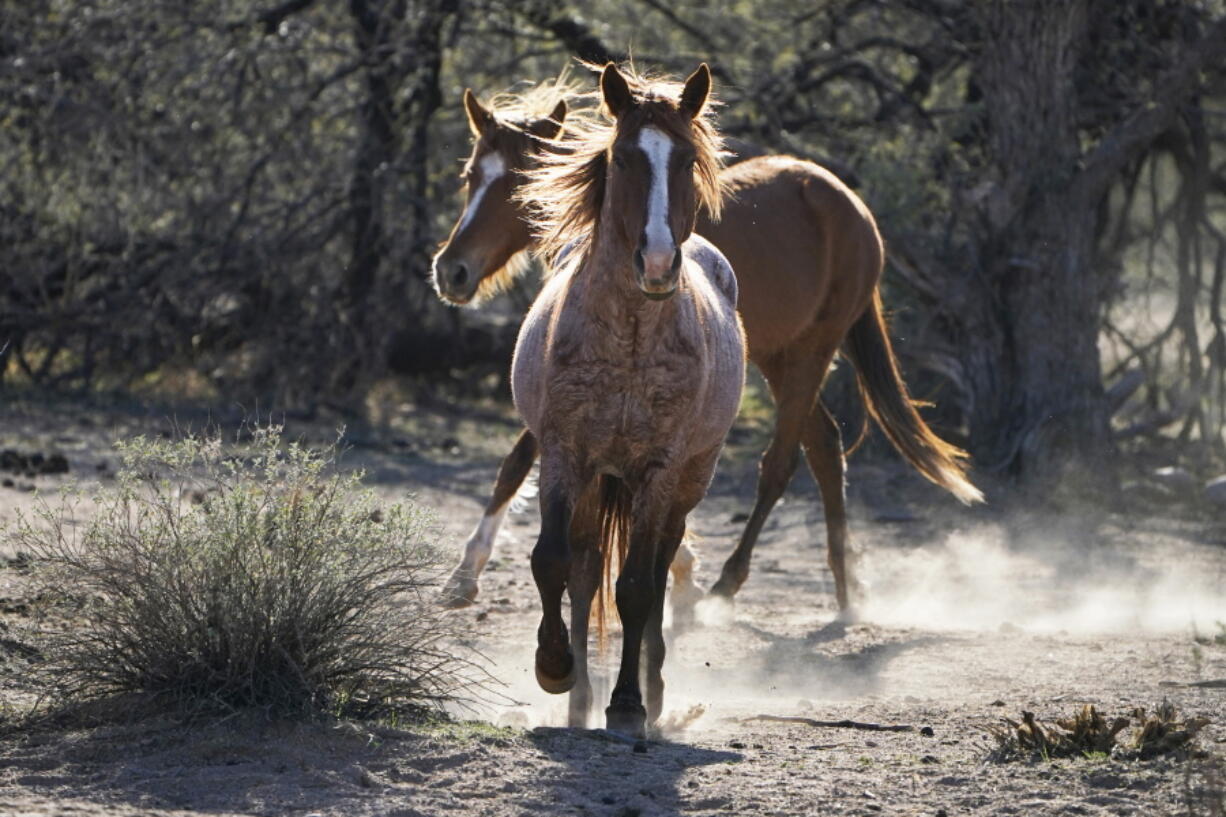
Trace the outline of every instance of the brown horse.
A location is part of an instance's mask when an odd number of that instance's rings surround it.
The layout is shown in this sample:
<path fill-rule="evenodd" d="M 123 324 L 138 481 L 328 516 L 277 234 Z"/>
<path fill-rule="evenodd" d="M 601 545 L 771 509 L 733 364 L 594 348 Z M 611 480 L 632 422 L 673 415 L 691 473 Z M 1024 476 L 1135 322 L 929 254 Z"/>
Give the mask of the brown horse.
<path fill-rule="evenodd" d="M 744 532 L 712 592 L 730 598 L 748 576 L 752 548 L 765 521 L 793 475 L 801 446 L 821 492 L 826 523 L 828 556 L 840 608 L 846 611 L 855 582 L 846 565 L 847 528 L 844 501 L 844 454 L 839 428 L 820 399 L 820 387 L 838 349 L 853 363 L 866 409 L 898 451 L 922 474 L 966 503 L 983 499 L 964 474 L 962 451 L 935 436 L 913 407 L 886 330 L 878 284 L 883 264 L 883 245 L 871 212 L 858 196 L 826 170 L 810 162 L 784 157 L 759 157 L 723 169 L 720 180 L 731 193 L 719 222 L 702 213 L 696 230 L 722 250 L 736 271 L 750 360 L 762 371 L 779 411 L 774 436 L 762 459 L 756 502 Z M 466 212 L 434 263 L 435 286 L 443 298 L 458 305 L 481 299 L 488 280 L 505 281 L 508 273 L 499 260 L 511 250 L 522 250 L 519 205 L 496 196 L 473 197 L 471 187 Z M 465 546 L 464 556 L 444 591 L 455 605 L 470 603 L 478 591 L 478 578 L 503 514 L 536 457 L 536 440 L 525 431 L 503 464 L 482 521 Z M 499 116 L 481 107 L 469 91 L 465 98 L 476 141 L 469 165 L 479 165 L 493 149 L 503 154 L 523 148 L 515 157 L 516 166 L 534 165 L 552 144 L 532 137 L 534 121 Z M 514 190 L 521 177 L 510 173 L 505 185 Z"/>
<path fill-rule="evenodd" d="M 662 710 L 663 602 L 669 567 L 683 537 L 687 515 L 706 493 L 725 437 L 737 414 L 745 371 L 745 348 L 736 306 L 736 279 L 728 262 L 712 244 L 692 233 L 699 208 L 719 212 L 719 141 L 705 114 L 711 74 L 704 63 L 677 94 L 671 83 L 640 84 L 636 94 L 611 62 L 601 74 L 602 97 L 613 124 L 593 124 L 572 149 L 531 172 L 521 198 L 530 205 L 547 254 L 559 261 L 520 329 L 512 371 L 514 402 L 540 446 L 540 534 L 532 555 L 532 570 L 543 606 L 534 668 L 541 687 L 554 694 L 572 690 L 571 725 L 584 726 L 591 694 L 586 657 L 590 608 L 614 551 L 625 551 L 615 595 L 623 633 L 620 669 L 606 714 L 608 728 L 641 737 Z M 562 620 L 562 594 L 570 588 L 572 634 Z M 646 647 L 646 708 L 639 680 L 640 652 Z"/>

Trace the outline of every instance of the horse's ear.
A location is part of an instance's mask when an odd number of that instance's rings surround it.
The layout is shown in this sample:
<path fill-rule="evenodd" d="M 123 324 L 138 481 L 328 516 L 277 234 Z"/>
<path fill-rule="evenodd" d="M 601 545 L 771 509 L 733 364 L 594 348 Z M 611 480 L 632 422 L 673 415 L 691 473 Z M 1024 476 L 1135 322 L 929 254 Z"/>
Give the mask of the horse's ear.
<path fill-rule="evenodd" d="M 686 80 L 681 97 L 680 109 L 691 118 L 697 117 L 701 113 L 706 102 L 711 88 L 711 74 L 708 65 L 704 62 Z"/>
<path fill-rule="evenodd" d="M 613 62 L 609 62 L 605 67 L 601 75 L 600 84 L 603 100 L 605 105 L 614 118 L 620 118 L 634 107 L 633 96 L 628 84 Z"/>
<path fill-rule="evenodd" d="M 476 137 L 480 137 L 485 129 L 493 124 L 493 116 L 487 109 L 482 106 L 471 90 L 466 88 L 464 95 L 464 102 L 471 133 Z"/>
<path fill-rule="evenodd" d="M 548 117 L 535 122 L 527 128 L 531 134 L 540 138 L 547 139 L 556 138 L 561 131 L 568 111 L 566 100 L 560 100 Z"/>

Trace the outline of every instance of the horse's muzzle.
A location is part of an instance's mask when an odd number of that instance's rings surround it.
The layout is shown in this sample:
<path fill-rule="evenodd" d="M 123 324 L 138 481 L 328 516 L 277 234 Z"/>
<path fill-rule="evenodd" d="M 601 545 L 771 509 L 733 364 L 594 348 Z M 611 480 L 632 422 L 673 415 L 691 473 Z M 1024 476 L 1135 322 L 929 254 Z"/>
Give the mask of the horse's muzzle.
<path fill-rule="evenodd" d="M 652 252 L 644 253 L 641 247 L 634 252 L 634 264 L 637 284 L 646 297 L 653 300 L 663 300 L 672 296 L 676 291 L 681 267 L 682 257 L 680 250 L 674 247 L 670 252 Z"/>
<path fill-rule="evenodd" d="M 468 304 L 474 296 L 479 282 L 468 264 L 462 261 L 452 262 L 437 256 L 433 265 L 433 279 L 436 290 L 442 299 L 457 305 Z"/>

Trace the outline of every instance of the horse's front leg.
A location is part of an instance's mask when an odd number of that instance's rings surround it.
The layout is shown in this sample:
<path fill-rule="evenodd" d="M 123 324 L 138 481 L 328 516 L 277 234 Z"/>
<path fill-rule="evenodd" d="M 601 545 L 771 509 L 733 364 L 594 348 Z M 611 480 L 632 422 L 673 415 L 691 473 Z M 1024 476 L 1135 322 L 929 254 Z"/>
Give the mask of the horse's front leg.
<path fill-rule="evenodd" d="M 589 490 L 599 487 L 600 480 L 595 479 L 576 509 L 570 530 L 571 570 L 568 588 L 571 605 L 571 645 L 575 662 L 575 680 L 568 703 L 568 726 L 586 728 L 591 705 L 592 689 L 588 669 L 588 637 L 592 603 L 602 581 L 603 567 L 599 510 L 599 491 Z"/>
<path fill-rule="evenodd" d="M 646 628 L 643 645 L 646 655 L 646 707 L 648 724 L 654 724 L 662 714 L 664 682 L 662 676 L 662 668 L 666 651 L 666 645 L 663 633 L 663 613 L 665 594 L 664 589 L 671 565 L 676 557 L 685 531 L 685 511 L 670 519 L 657 552 L 655 571 L 658 591 Z M 676 605 L 673 616 L 677 615 Z"/>
<path fill-rule="evenodd" d="M 542 616 L 538 631 L 538 645 L 535 657 L 535 670 L 538 683 L 547 693 L 560 694 L 569 691 L 575 683 L 575 664 L 566 626 L 562 619 L 561 604 L 569 576 L 571 564 L 569 530 L 576 495 L 575 482 L 563 479 L 561 463 L 548 460 L 542 456 L 541 525 L 540 535 L 531 555 L 532 572 L 542 602 Z"/>
<path fill-rule="evenodd" d="M 501 464 L 494 489 L 479 523 L 466 542 L 460 564 L 455 568 L 440 594 L 440 603 L 445 607 L 458 608 L 472 604 L 479 592 L 479 578 L 492 553 L 495 539 L 507 511 L 531 469 L 537 454 L 536 438 L 526 429 L 521 432 L 514 447 Z"/>
<path fill-rule="evenodd" d="M 626 560 L 616 584 L 616 602 L 623 629 L 622 655 L 617 679 L 606 714 L 607 728 L 639 738 L 646 736 L 647 712 L 644 706 L 639 674 L 641 650 L 645 631 L 657 605 L 662 603 L 667 577 L 667 561 L 663 575 L 659 572 L 663 511 L 668 506 L 658 499 L 669 490 L 658 479 L 636 492 L 633 504 L 630 542 Z"/>

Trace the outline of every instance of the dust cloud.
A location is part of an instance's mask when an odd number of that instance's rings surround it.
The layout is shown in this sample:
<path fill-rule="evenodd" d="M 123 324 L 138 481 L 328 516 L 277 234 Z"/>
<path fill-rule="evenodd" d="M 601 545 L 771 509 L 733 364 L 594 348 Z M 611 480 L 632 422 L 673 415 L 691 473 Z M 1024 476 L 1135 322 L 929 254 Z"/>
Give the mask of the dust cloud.
<path fill-rule="evenodd" d="M 997 525 L 950 534 L 943 543 L 902 550 L 869 551 L 862 561 L 861 573 L 868 585 L 863 619 L 885 626 L 918 627 L 933 630 L 980 630 L 1016 627 L 1028 632 L 1065 632 L 1073 634 L 1116 633 L 1218 632 L 1226 623 L 1226 578 L 1219 567 L 1207 568 L 1187 558 L 1186 551 L 1168 553 L 1164 560 L 1145 564 L 1113 545 L 1096 544 L 1089 535 L 1045 532 L 1012 537 Z"/>
<path fill-rule="evenodd" d="M 763 712 L 852 719 L 869 702 L 928 695 L 934 688 L 971 695 L 979 684 L 960 664 L 968 646 L 980 651 L 975 671 L 991 678 L 1027 636 L 1067 635 L 1073 651 L 1087 639 L 1144 633 L 1217 636 L 1226 633 L 1226 574 L 1221 559 L 1204 558 L 1208 543 L 1117 535 L 1088 521 L 1081 530 L 1065 520 L 1063 530 L 1041 522 L 1012 526 L 995 522 L 955 530 L 934 541 L 901 544 L 881 538 L 867 541 L 857 566 L 867 590 L 857 616 L 843 621 L 828 607 L 814 607 L 768 573 L 753 576 L 734 607 L 709 599 L 699 603 L 696 626 L 683 632 L 668 632 L 669 652 L 665 667 L 665 733 L 735 731 L 736 719 Z M 492 645 L 493 674 L 506 684 L 502 692 L 515 702 L 487 714 L 493 722 L 518 727 L 567 725 L 567 696 L 548 696 L 537 687 L 532 671 L 536 606 L 528 602 L 529 614 L 518 634 Z M 593 705 L 588 726 L 602 726 L 621 648 L 615 635 L 603 654 L 592 648 Z M 829 574 L 812 559 L 813 575 L 800 579 L 822 584 L 828 596 Z"/>

